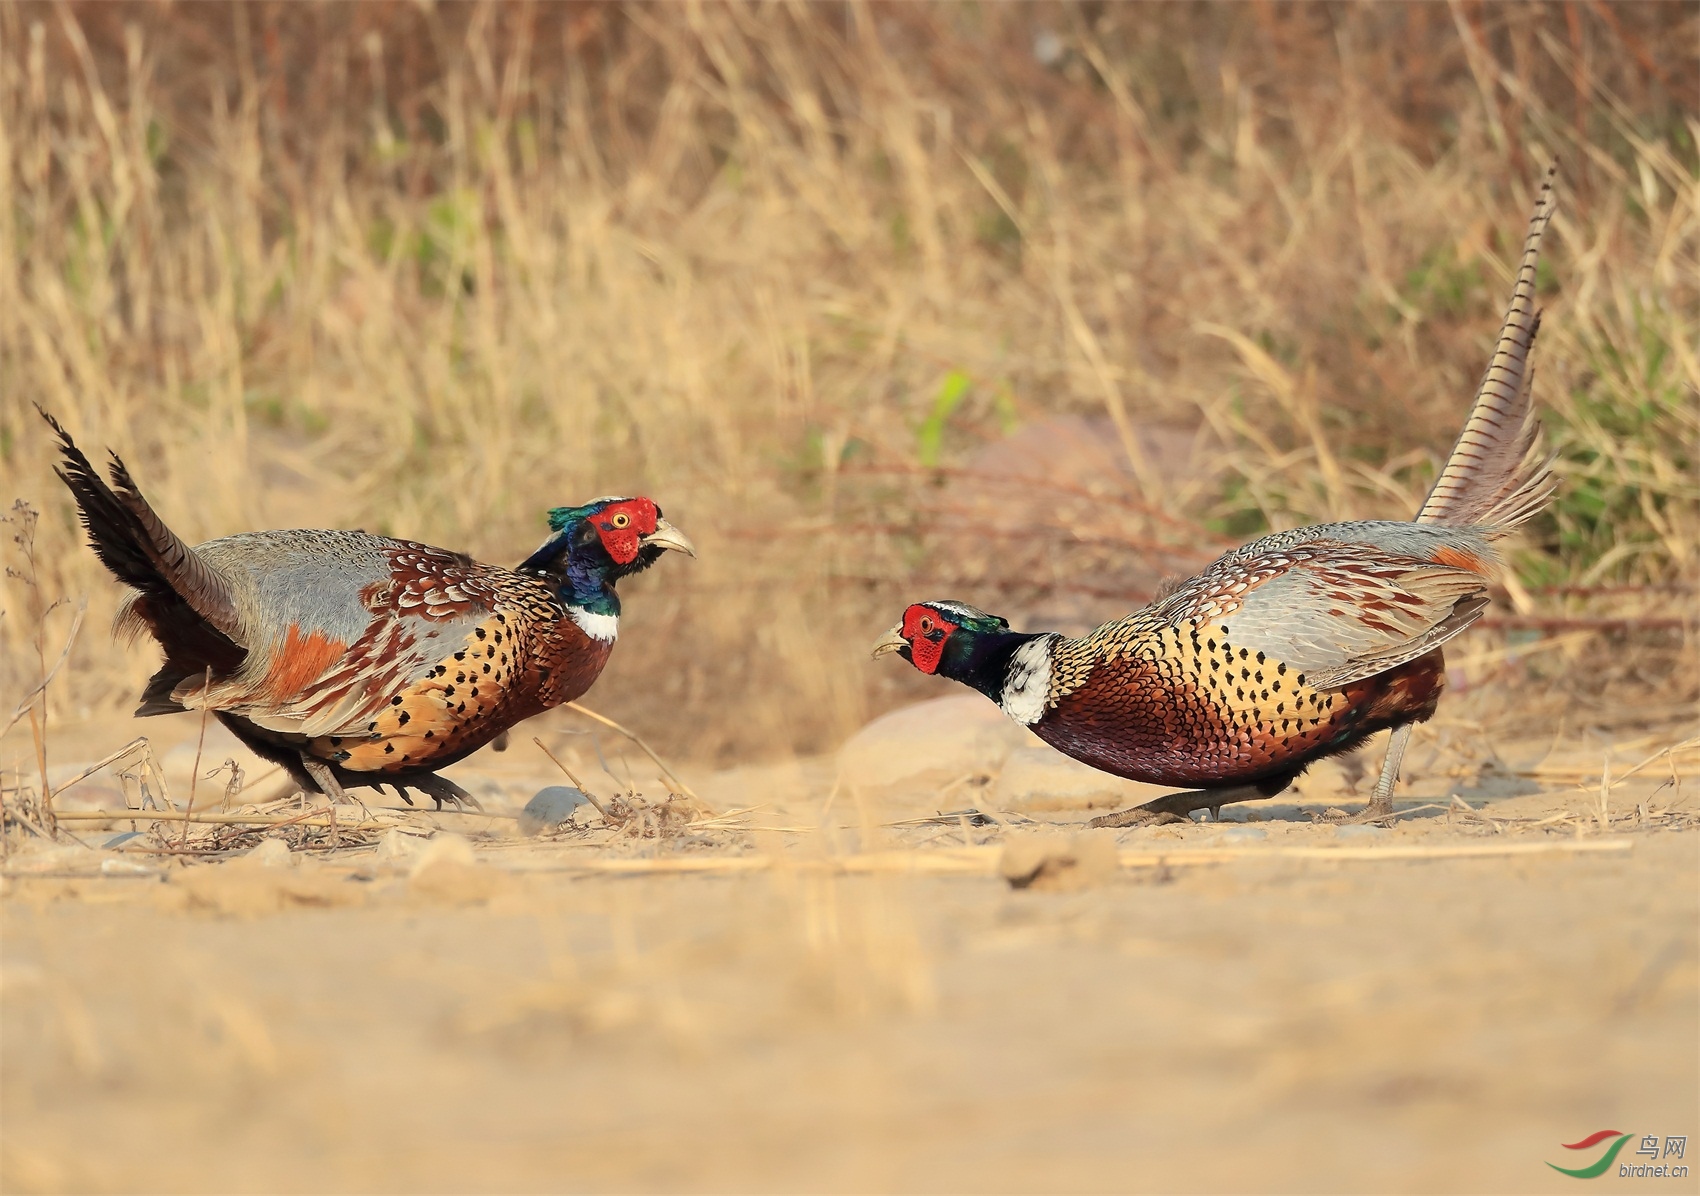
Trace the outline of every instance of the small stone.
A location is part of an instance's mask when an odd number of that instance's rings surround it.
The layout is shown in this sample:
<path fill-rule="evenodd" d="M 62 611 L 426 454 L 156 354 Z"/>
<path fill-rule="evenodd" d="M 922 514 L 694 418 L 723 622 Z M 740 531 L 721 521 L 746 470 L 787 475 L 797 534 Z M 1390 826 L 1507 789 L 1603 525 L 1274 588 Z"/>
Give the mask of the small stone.
<path fill-rule="evenodd" d="M 591 804 L 588 796 L 576 787 L 553 785 L 540 790 L 526 805 L 519 816 L 518 829 L 522 835 L 534 836 L 557 826 L 571 818 L 579 807 Z"/>
<path fill-rule="evenodd" d="M 476 856 L 470 842 L 462 836 L 447 832 L 434 835 L 420 855 L 411 872 L 412 877 L 416 879 L 433 867 L 446 864 L 473 865 L 477 863 Z"/>
<path fill-rule="evenodd" d="M 1365 824 L 1348 824 L 1335 827 L 1335 833 L 1338 838 L 1375 838 L 1387 836 L 1389 832 L 1383 827 Z"/>
<path fill-rule="evenodd" d="M 410 886 L 415 893 L 441 902 L 467 904 L 485 901 L 497 891 L 502 879 L 499 871 L 479 863 L 470 842 L 459 835 L 441 833 L 436 835 L 421 853 L 410 874 Z"/>
<path fill-rule="evenodd" d="M 244 857 L 247 862 L 254 865 L 269 867 L 291 867 L 296 861 L 287 843 L 280 839 L 269 838 L 264 840 Z"/>
<path fill-rule="evenodd" d="M 399 829 L 392 827 L 380 839 L 376 848 L 376 857 L 382 861 L 395 863 L 410 859 L 421 849 L 417 837 L 403 834 Z"/>
<path fill-rule="evenodd" d="M 1012 888 L 1052 891 L 1070 891 L 1094 886 L 1114 877 L 1120 863 L 1113 834 L 1089 832 L 1068 837 L 1053 835 L 1017 836 L 1008 841 L 1000 857 L 999 872 Z"/>

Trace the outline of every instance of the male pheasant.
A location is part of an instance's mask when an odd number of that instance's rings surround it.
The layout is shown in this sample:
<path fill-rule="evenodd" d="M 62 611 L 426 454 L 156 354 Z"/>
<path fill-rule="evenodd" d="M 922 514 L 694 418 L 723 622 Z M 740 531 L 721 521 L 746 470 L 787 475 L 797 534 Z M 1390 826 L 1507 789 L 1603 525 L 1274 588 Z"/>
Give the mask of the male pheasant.
<path fill-rule="evenodd" d="M 189 547 L 156 515 L 115 453 L 107 484 L 57 421 L 42 413 L 61 441 L 60 478 L 70 487 L 97 556 L 117 578 L 131 587 L 117 617 L 120 632 L 149 631 L 165 651 L 165 662 L 145 688 L 137 716 L 210 709 L 252 751 L 285 767 L 303 791 L 341 799 L 347 787 L 392 785 L 405 801 L 410 787 L 442 801 L 477 804 L 465 790 L 436 772 L 479 749 L 520 721 L 582 695 L 599 676 L 614 646 L 620 609 L 614 583 L 651 565 L 666 550 L 695 551 L 650 498 L 608 498 L 548 512 L 552 536 L 516 570 L 481 564 L 460 553 L 357 531 L 296 529 L 244 533 Z"/>
<path fill-rule="evenodd" d="M 1532 410 L 1530 353 L 1540 322 L 1533 306 L 1539 243 L 1554 208 L 1550 170 L 1531 221 L 1508 315 L 1463 433 L 1414 522 L 1357 521 L 1305 527 L 1271 534 L 1227 554 L 1139 611 L 1081 637 L 1012 632 L 1005 620 L 958 602 L 915 603 L 875 647 L 874 656 L 896 651 L 923 671 L 963 682 L 990 697 L 1012 718 L 1064 753 L 1105 771 L 1142 782 L 1195 787 L 1093 822 L 1124 825 L 1277 794 L 1318 758 L 1351 750 L 1381 729 L 1393 732 L 1365 817 L 1386 817 L 1411 726 L 1432 716 L 1445 683 L 1442 646 L 1481 617 L 1499 561 L 1494 543 L 1544 508 L 1556 486 Z"/>

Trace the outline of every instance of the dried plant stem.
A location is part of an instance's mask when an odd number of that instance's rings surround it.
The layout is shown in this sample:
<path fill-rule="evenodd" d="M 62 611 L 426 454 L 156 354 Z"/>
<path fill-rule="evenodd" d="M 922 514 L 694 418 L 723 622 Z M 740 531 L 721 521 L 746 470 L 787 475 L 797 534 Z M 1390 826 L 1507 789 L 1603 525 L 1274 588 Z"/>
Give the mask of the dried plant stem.
<path fill-rule="evenodd" d="M 1610 832 L 1610 820 L 1611 764 L 1612 750 L 1609 745 L 1603 759 L 1602 771 L 1599 784 L 1598 807 L 1598 821 L 1602 832 Z"/>
<path fill-rule="evenodd" d="M 45 672 L 40 681 L 26 693 L 0 730 L 0 735 L 5 734 L 35 706 L 38 697 L 42 695 L 68 659 L 86 613 L 87 601 L 86 595 L 81 601 L 75 613 L 63 647 L 53 666 Z"/>
<path fill-rule="evenodd" d="M 17 710 L 27 709 L 40 779 L 41 809 L 46 829 L 54 837 L 58 837 L 53 808 L 53 793 L 47 770 L 47 734 L 48 706 L 46 695 L 51 681 L 68 658 L 86 611 L 87 600 L 86 595 L 78 605 L 62 651 L 52 667 L 47 667 L 42 637 L 45 626 L 38 626 L 35 638 L 38 669 L 40 680 Z M 29 585 L 35 586 L 35 563 L 32 542 L 24 546 L 29 565 Z M 18 716 L 15 712 L 6 729 L 17 722 Z M 43 610 L 42 620 L 56 603 Z"/>
<path fill-rule="evenodd" d="M 468 810 L 447 806 L 426 810 L 415 807 L 394 807 L 378 805 L 370 805 L 367 809 L 384 811 L 404 815 L 408 814 L 428 816 L 454 815 L 462 817 L 496 820 L 516 821 L 519 816 L 512 814 L 479 810 Z M 348 830 L 349 824 L 343 823 L 344 828 Z"/>
<path fill-rule="evenodd" d="M 1679 631 L 1693 625 L 1693 616 L 1588 616 L 1504 615 L 1487 617 L 1480 620 L 1480 626 L 1485 629 L 1555 631 L 1585 630 L 1642 631 Z"/>
<path fill-rule="evenodd" d="M 39 838 L 49 838 L 47 832 L 28 817 L 20 806 L 12 809 L 8 812 L 9 816 L 25 827 Z M 14 792 L 22 788 L 22 770 L 20 765 L 14 763 L 13 770 L 15 781 Z M 5 854 L 9 859 L 9 842 L 5 850 Z M 0 842 L 4 842 L 4 836 L 0 834 Z"/>
<path fill-rule="evenodd" d="M 585 707 L 577 702 L 567 702 L 566 707 L 604 725 L 626 737 L 643 751 L 657 765 L 665 778 L 675 786 L 677 790 L 701 804 L 710 814 L 714 813 L 690 787 L 684 783 L 650 747 L 638 736 L 614 721 Z"/>
<path fill-rule="evenodd" d="M 686 874 L 697 873 L 719 874 L 779 870 L 849 874 L 994 874 L 1003 847 L 993 845 L 933 851 L 897 851 L 862 853 L 833 858 L 789 858 L 771 855 L 719 856 L 679 856 L 644 859 L 593 859 L 518 871 L 558 871 L 618 875 Z M 1324 847 L 1270 847 L 1182 849 L 1177 851 L 1125 850 L 1118 854 L 1122 868 L 1199 866 L 1258 859 L 1359 862 L 1389 862 L 1491 857 L 1628 852 L 1633 846 L 1631 839 L 1557 839 L 1539 842 L 1502 842 L 1378 848 Z"/>
<path fill-rule="evenodd" d="M 197 790 L 207 722 L 210 707 L 203 701 L 210 686 L 211 670 L 210 666 L 205 670 L 202 691 L 203 698 L 196 750 L 190 781 L 190 789 L 186 805 L 186 814 L 193 814 Z M 189 831 L 189 824 L 186 818 L 179 844 L 186 844 Z M 335 837 L 334 813 L 333 812 L 332 832 L 333 842 Z"/>
<path fill-rule="evenodd" d="M 1192 861 L 1196 857 L 1212 857 L 1198 862 L 1211 862 L 1267 856 L 1290 859 L 1371 861 L 1412 860 L 1570 854 L 1597 852 L 1612 853 L 1632 851 L 1633 841 L 1628 839 L 1594 840 L 1555 839 L 1546 841 L 1359 848 L 1333 847 L 1217 848 L 1181 853 L 1123 851 L 1120 856 L 1123 867 Z"/>
<path fill-rule="evenodd" d="M 330 828 L 334 825 L 345 831 L 380 829 L 403 825 L 399 820 L 364 820 L 358 823 L 338 822 L 325 814 L 274 815 L 210 813 L 192 813 L 187 811 L 125 810 L 72 811 L 59 814 L 58 819 L 66 821 L 111 821 L 164 822 L 175 821 L 200 824 L 270 826 L 298 825 Z"/>
<path fill-rule="evenodd" d="M 41 807 L 47 829 L 52 834 L 55 830 L 52 808 L 52 793 L 47 773 L 44 717 L 39 717 L 36 708 L 32 705 L 28 714 L 39 774 L 41 798 Z"/>
<path fill-rule="evenodd" d="M 533 737 L 533 741 L 556 766 L 591 803 L 599 812 L 606 821 L 613 821 L 608 811 L 599 800 L 554 754 L 538 737 Z"/>
<path fill-rule="evenodd" d="M 58 788 L 57 793 L 61 795 L 77 784 L 103 769 L 127 757 L 139 748 L 147 746 L 148 740 L 144 737 L 138 737 L 85 769 L 68 780 Z"/>
<path fill-rule="evenodd" d="M 1664 757 L 1672 757 L 1674 771 L 1674 758 L 1677 753 L 1691 749 L 1700 748 L 1700 736 L 1695 736 L 1656 751 L 1618 776 L 1613 783 L 1617 785 Z"/>

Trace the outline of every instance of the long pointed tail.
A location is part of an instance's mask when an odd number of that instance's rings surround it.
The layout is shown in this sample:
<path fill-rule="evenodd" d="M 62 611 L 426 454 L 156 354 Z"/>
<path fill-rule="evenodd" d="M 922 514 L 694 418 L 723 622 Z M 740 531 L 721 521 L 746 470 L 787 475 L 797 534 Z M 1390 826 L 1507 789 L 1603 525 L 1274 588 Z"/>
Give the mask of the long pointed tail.
<path fill-rule="evenodd" d="M 1531 351 L 1541 322 L 1533 301 L 1540 243 L 1555 206 L 1553 183 L 1557 163 L 1547 171 L 1531 221 L 1510 307 L 1493 356 L 1479 386 L 1470 416 L 1445 466 L 1415 521 L 1474 526 L 1507 532 L 1536 514 L 1548 503 L 1558 483 L 1550 468 L 1551 459 L 1541 447 L 1541 425 L 1533 416 Z"/>
<path fill-rule="evenodd" d="M 59 439 L 63 462 L 55 471 L 74 496 L 92 547 L 100 560 L 120 580 L 139 590 L 147 598 L 179 601 L 234 644 L 243 642 L 237 609 L 226 582 L 153 512 L 117 454 L 112 454 L 109 469 L 113 484 L 109 486 L 55 418 L 37 408 Z"/>

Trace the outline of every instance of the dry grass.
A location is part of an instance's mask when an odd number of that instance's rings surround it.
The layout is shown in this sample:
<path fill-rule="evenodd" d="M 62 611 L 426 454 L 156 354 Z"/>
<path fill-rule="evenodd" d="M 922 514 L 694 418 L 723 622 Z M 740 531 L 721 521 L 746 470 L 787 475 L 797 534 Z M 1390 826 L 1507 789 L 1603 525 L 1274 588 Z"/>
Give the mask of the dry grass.
<path fill-rule="evenodd" d="M 0 689 L 24 694 L 66 632 L 43 601 L 86 594 L 98 629 L 117 595 L 79 539 L 29 402 L 53 409 L 87 445 L 119 448 L 165 516 L 190 540 L 261 526 L 358 525 L 516 561 L 541 537 L 543 509 L 603 492 L 652 493 L 703 550 L 629 586 L 625 642 L 592 700 L 668 751 L 721 760 L 828 746 L 919 679 L 865 664 L 866 644 L 908 599 L 948 593 L 1021 618 L 1080 623 L 1124 611 L 1156 581 L 1259 529 L 1340 515 L 1408 516 L 1455 434 L 1499 319 L 1537 172 L 1556 155 L 1564 194 L 1549 243 L 1538 386 L 1566 478 L 1565 495 L 1520 551 L 1514 599 L 1522 617 L 1681 615 L 1692 606 L 1697 532 L 1696 179 L 1692 5 L 1067 6 L 16 6 L 0 7 L 0 446 L 8 487 L 40 508 L 39 589 L 8 578 L 0 637 Z M 121 715 L 153 661 L 88 631 L 52 692 L 54 717 Z M 1006 435 L 1057 415 L 1077 415 L 1112 450 L 1110 473 L 1010 484 Z M 1627 687 L 1665 686 L 1693 628 L 1627 641 L 1600 630 L 1568 656 L 1610 660 Z"/>

